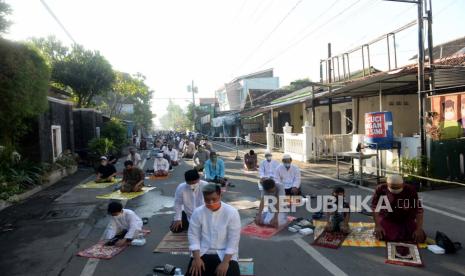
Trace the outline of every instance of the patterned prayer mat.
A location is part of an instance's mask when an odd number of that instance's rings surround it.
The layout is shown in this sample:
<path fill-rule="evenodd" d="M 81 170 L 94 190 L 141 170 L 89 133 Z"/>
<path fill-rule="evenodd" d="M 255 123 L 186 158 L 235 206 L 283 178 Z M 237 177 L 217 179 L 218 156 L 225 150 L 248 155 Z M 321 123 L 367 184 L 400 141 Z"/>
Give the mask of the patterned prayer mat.
<path fill-rule="evenodd" d="M 386 263 L 405 266 L 409 266 L 422 267 L 423 263 L 419 251 L 418 246 L 415 244 L 403 243 L 387 242 L 387 258 Z"/>
<path fill-rule="evenodd" d="M 190 253 L 189 248 L 189 244 L 188 239 L 187 232 L 176 233 L 172 233 L 170 230 L 163 238 L 154 250 L 153 252 L 156 253 L 183 253 L 188 254 Z"/>
<path fill-rule="evenodd" d="M 338 232 L 331 232 L 323 231 L 314 241 L 312 244 L 313 246 L 317 246 L 334 249 L 338 249 L 344 241 L 346 237 L 346 235 L 342 233 Z"/>
<path fill-rule="evenodd" d="M 342 246 L 365 247 L 386 247 L 386 242 L 377 240 L 373 233 L 375 227 L 375 223 L 371 222 L 349 222 L 350 229 L 351 231 L 344 241 Z M 315 227 L 314 232 L 314 240 L 323 232 L 327 222 L 325 221 L 314 220 L 313 223 Z M 427 243 L 418 244 L 420 248 L 427 248 Z"/>
<path fill-rule="evenodd" d="M 77 256 L 85 257 L 87 258 L 106 259 L 110 259 L 122 252 L 122 251 L 128 247 L 128 245 L 122 246 L 123 247 L 113 246 L 108 246 L 104 245 L 105 241 L 100 241 L 100 242 L 88 248 L 77 253 Z M 142 229 L 144 236 L 148 235 L 150 232 L 150 230 L 144 229 Z"/>
<path fill-rule="evenodd" d="M 78 188 L 91 189 L 99 189 L 108 187 L 118 183 L 119 179 L 115 179 L 111 182 L 104 182 L 98 183 L 94 181 L 91 181 L 84 184 L 79 185 Z"/>
<path fill-rule="evenodd" d="M 253 222 L 247 225 L 241 230 L 241 234 L 258 237 L 259 238 L 266 239 L 270 238 L 288 226 L 290 222 L 292 222 L 295 218 L 296 217 L 289 216 L 287 217 L 288 221 L 285 225 L 283 225 L 278 228 L 269 227 L 265 226 L 260 226 Z"/>
<path fill-rule="evenodd" d="M 123 193 L 120 191 L 119 190 L 111 193 L 97 196 L 96 198 L 101 199 L 106 199 L 125 200 L 129 200 L 135 198 L 144 194 L 156 188 L 157 187 L 143 187 L 141 192 L 137 192 Z"/>

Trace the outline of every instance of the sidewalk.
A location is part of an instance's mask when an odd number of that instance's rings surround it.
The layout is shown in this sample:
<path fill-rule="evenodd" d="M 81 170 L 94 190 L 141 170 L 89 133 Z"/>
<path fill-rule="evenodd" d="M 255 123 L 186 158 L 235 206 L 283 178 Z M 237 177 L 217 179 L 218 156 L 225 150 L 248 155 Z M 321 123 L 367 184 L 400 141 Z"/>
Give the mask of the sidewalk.
<path fill-rule="evenodd" d="M 441 190 L 432 190 L 420 192 L 419 194 L 425 205 L 452 215 L 464 216 L 463 220 L 465 221 L 465 187 L 449 187 Z M 310 163 L 306 162 L 294 161 L 292 163 L 296 165 L 305 173 L 320 175 L 331 178 L 338 182 L 335 161 L 328 161 L 323 161 Z M 263 160 L 265 149 L 261 147 L 256 148 L 252 147 L 239 146 L 239 155 L 242 159 L 245 153 L 252 149 L 259 154 L 259 161 Z M 376 185 L 375 181 L 369 182 L 367 187 L 359 187 L 365 190 L 370 191 L 375 189 Z M 214 142 L 216 144 L 236 150 L 236 145 L 220 142 Z M 347 164 L 340 164 L 340 171 L 341 175 L 349 170 L 350 166 Z M 284 153 L 273 151 L 273 158 L 276 160 L 281 160 Z M 346 182 L 351 185 L 357 185 L 349 182 L 349 179 L 343 179 L 342 175 L 339 181 Z"/>

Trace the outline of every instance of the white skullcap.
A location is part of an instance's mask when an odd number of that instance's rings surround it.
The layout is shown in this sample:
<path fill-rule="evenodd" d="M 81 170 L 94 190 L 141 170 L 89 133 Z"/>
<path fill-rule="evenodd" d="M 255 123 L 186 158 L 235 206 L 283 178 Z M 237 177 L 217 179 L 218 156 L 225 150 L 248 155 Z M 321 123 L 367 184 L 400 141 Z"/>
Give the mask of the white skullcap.
<path fill-rule="evenodd" d="M 156 156 L 158 158 L 163 158 L 163 153 L 157 153 Z"/>
<path fill-rule="evenodd" d="M 282 159 L 292 159 L 290 155 L 288 154 L 284 154 L 282 157 Z"/>
<path fill-rule="evenodd" d="M 270 155 L 272 155 L 271 151 L 267 150 L 264 152 L 264 154 L 265 156 Z"/>
<path fill-rule="evenodd" d="M 392 174 L 387 176 L 387 180 L 386 180 L 388 184 L 402 184 L 404 183 L 403 178 L 401 175 L 396 174 Z"/>

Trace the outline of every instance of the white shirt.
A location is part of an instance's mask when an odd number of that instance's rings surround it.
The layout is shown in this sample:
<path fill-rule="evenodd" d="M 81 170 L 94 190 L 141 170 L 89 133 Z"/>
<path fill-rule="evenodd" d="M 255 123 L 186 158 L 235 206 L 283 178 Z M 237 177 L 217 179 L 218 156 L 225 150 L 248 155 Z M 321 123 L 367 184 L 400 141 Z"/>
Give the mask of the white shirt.
<path fill-rule="evenodd" d="M 178 161 L 178 152 L 177 150 L 173 148 L 170 152 L 170 150 L 167 150 L 165 153 L 170 156 L 171 161 Z"/>
<path fill-rule="evenodd" d="M 232 254 L 232 259 L 237 261 L 238 257 L 239 244 L 241 228 L 241 223 L 238 211 L 233 207 L 221 201 L 221 208 L 214 212 L 210 210 L 204 205 L 195 209 L 190 222 L 188 233 L 189 245 L 189 249 L 192 251 L 200 250 L 200 257 L 207 253 L 213 252 L 217 253 L 221 261 L 223 260 L 225 254 Z"/>
<path fill-rule="evenodd" d="M 143 221 L 131 210 L 127 209 L 123 209 L 122 215 L 114 217 L 112 215 L 112 220 L 110 225 L 106 232 L 106 240 L 111 239 L 117 234 L 124 230 L 127 230 L 127 233 L 124 238 L 127 239 L 133 239 L 135 235 L 142 230 Z"/>
<path fill-rule="evenodd" d="M 182 139 L 179 143 L 178 147 L 180 151 L 181 149 L 181 152 L 184 148 L 184 142 Z"/>
<path fill-rule="evenodd" d="M 271 160 L 269 163 L 267 160 L 263 160 L 260 165 L 259 170 L 259 177 L 261 178 L 265 178 L 263 177 L 269 178 L 274 177 L 277 167 L 281 164 L 275 160 Z"/>
<path fill-rule="evenodd" d="M 277 167 L 274 179 L 276 182 L 283 185 L 285 189 L 293 188 L 294 187 L 299 188 L 301 184 L 301 174 L 300 169 L 296 166 L 292 164 L 291 165 L 289 169 L 285 168 L 283 164 L 281 164 Z"/>
<path fill-rule="evenodd" d="M 155 172 L 160 171 L 168 171 L 169 169 L 170 164 L 169 163 L 165 158 L 155 158 L 154 163 L 154 167 L 153 167 Z"/>
<path fill-rule="evenodd" d="M 129 160 L 133 161 L 134 165 L 134 166 L 138 166 L 139 165 L 141 161 L 141 157 L 140 154 L 136 153 L 135 152 L 134 157 L 130 154 L 127 156 L 127 160 Z"/>
<path fill-rule="evenodd" d="M 179 184 L 176 190 L 175 195 L 175 201 L 174 199 L 175 204 L 174 208 L 176 213 L 173 220 L 182 220 L 182 210 L 186 213 L 188 220 L 190 221 L 192 214 L 196 208 L 201 206 L 204 204 L 204 200 L 202 191 L 202 187 L 208 183 L 208 182 L 200 180 L 195 190 L 192 190 L 191 186 L 184 182 L 184 183 Z"/>

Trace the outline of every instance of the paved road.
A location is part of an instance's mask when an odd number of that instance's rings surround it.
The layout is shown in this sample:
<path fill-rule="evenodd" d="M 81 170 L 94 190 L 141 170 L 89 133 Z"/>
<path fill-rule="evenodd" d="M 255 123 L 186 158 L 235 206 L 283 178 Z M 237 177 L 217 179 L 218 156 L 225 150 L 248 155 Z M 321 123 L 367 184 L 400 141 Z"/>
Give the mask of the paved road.
<path fill-rule="evenodd" d="M 41 237 L 32 246 L 17 242 L 19 248 L 15 248 L 5 239 L 20 238 L 17 233 L 0 236 L 0 242 L 8 245 L 9 253 L 2 250 L 0 262 L 1 275 L 74 275 L 91 276 L 145 275 L 150 274 L 153 266 L 168 263 L 181 267 L 185 271 L 189 256 L 157 253 L 152 253 L 153 249 L 167 232 L 173 216 L 173 197 L 176 186 L 182 181 L 184 171 L 191 167 L 191 162 L 182 162 L 169 179 L 146 182 L 158 188 L 141 197 L 127 201 L 126 207 L 134 210 L 141 216 L 145 216 L 151 218 L 147 226 L 153 231 L 147 238 L 147 244 L 142 247 L 131 247 L 111 260 L 105 261 L 90 260 L 74 256 L 78 249 L 86 248 L 100 239 L 109 220 L 105 213 L 105 206 L 108 201 L 94 199 L 101 191 L 73 189 L 53 200 L 53 204 L 57 204 L 92 208 L 92 214 L 83 221 L 70 221 L 61 228 L 53 227 L 53 221 L 46 225 L 38 223 L 41 227 L 42 234 L 50 232 L 48 238 Z M 365 248 L 345 247 L 335 250 L 313 247 L 309 243 L 314 240 L 312 236 L 304 237 L 284 231 L 269 240 L 264 240 L 242 236 L 240 244 L 240 258 L 254 258 L 256 275 L 261 276 L 286 275 L 396 275 L 401 274 L 422 275 L 465 275 L 465 249 L 454 255 L 435 255 L 424 249 L 420 251 L 426 267 L 422 268 L 403 267 L 385 264 L 385 248 Z M 224 201 L 231 201 L 245 199 L 254 200 L 259 194 L 256 183 L 256 176 L 242 174 L 240 161 L 234 161 L 235 152 L 220 145 L 214 145 L 226 162 L 226 172 L 236 186 L 224 194 Z M 458 216 L 454 218 L 439 213 L 435 210 L 425 210 L 425 230 L 430 237 L 438 230 L 444 231 L 453 239 L 464 243 L 465 218 Z M 305 194 L 329 194 L 332 187 L 341 183 L 313 173 L 303 172 L 303 190 Z M 348 185 L 344 185 L 347 195 L 367 195 L 371 192 Z M 240 211 L 243 226 L 251 221 L 255 213 L 254 209 Z M 353 214 L 351 221 L 370 221 L 369 217 L 359 214 Z M 294 216 L 310 217 L 310 215 L 301 207 Z M 146 169 L 153 164 L 149 159 L 145 165 Z M 43 254 L 38 256 L 27 256 L 32 253 L 41 254 L 41 247 Z M 10 255 L 11 261 L 4 260 Z"/>

